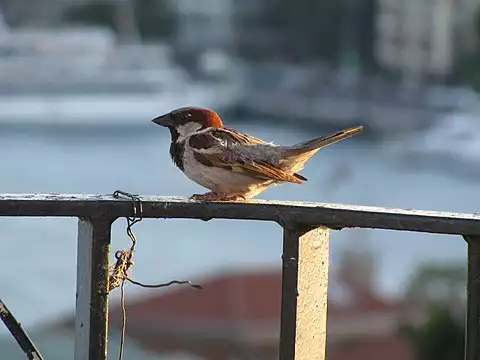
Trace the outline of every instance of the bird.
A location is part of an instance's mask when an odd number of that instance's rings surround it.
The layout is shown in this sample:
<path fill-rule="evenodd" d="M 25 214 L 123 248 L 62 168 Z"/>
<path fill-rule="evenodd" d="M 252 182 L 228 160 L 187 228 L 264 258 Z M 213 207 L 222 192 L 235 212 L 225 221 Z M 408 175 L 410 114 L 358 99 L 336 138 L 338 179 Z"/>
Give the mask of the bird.
<path fill-rule="evenodd" d="M 156 124 L 168 128 L 171 136 L 170 155 L 175 166 L 179 168 L 189 179 L 210 191 L 202 194 L 193 194 L 189 199 L 208 201 L 233 201 L 250 200 L 272 185 L 282 183 L 290 183 L 301 184 L 308 180 L 298 173 L 315 153 L 322 148 L 362 132 L 363 126 L 358 126 L 345 129 L 326 136 L 319 137 L 291 146 L 278 145 L 225 126 L 217 113 L 211 109 L 193 106 L 188 106 L 175 109 L 150 121 Z"/>

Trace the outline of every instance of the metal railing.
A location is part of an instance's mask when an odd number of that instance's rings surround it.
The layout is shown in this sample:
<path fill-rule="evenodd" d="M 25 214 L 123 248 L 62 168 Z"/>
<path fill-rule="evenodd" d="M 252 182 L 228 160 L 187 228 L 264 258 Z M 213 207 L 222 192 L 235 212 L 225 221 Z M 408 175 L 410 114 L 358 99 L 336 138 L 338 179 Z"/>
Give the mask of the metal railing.
<path fill-rule="evenodd" d="M 280 359 L 315 360 L 325 359 L 329 244 L 329 229 L 353 228 L 358 227 L 462 235 L 468 245 L 468 270 L 465 360 L 480 360 L 480 215 L 380 208 L 317 203 L 265 201 L 237 202 L 201 202 L 175 198 L 142 196 L 143 218 L 189 218 L 207 221 L 215 218 L 271 221 L 276 222 L 283 227 L 282 287 L 280 342 Z M 109 256 L 111 225 L 116 218 L 132 216 L 132 202 L 105 195 L 13 195 L 0 195 L 0 216 L 59 217 L 78 217 L 77 290 L 75 321 L 75 360 L 106 360 L 107 345 Z"/>

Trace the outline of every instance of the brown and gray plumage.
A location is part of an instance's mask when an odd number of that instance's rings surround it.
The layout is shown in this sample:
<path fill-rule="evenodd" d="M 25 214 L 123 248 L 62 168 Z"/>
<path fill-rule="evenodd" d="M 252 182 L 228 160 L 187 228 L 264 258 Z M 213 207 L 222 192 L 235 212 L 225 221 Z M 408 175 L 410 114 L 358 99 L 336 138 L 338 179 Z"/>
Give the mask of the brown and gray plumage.
<path fill-rule="evenodd" d="M 273 184 L 287 182 L 301 184 L 308 180 L 298 173 L 304 166 L 305 162 L 313 156 L 321 148 L 350 137 L 362 131 L 363 126 L 354 127 L 340 131 L 330 135 L 316 138 L 291 146 L 276 145 L 224 126 L 218 115 L 213 110 L 195 107 L 186 107 L 174 110 L 151 121 L 157 124 L 166 127 L 170 130 L 172 141 L 170 147 L 170 154 L 175 164 L 179 168 L 193 181 L 210 190 L 207 194 L 196 194 L 191 197 L 197 199 L 224 201 L 244 199 L 250 199 L 257 195 Z"/>

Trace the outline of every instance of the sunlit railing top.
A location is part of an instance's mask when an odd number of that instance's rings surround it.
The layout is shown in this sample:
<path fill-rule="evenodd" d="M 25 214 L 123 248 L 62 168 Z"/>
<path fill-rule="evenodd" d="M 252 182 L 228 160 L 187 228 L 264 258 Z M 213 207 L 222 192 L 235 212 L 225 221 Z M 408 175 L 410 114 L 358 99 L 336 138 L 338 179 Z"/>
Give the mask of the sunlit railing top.
<path fill-rule="evenodd" d="M 216 219 L 235 219 L 272 221 L 281 223 L 290 222 L 325 226 L 335 229 L 356 227 L 467 235 L 480 235 L 480 215 L 474 214 L 395 209 L 376 207 L 309 202 L 253 200 L 248 202 L 202 202 L 178 197 L 140 196 L 143 206 L 143 218 L 189 218 L 205 220 Z M 105 216 L 114 218 L 132 215 L 132 205 L 128 199 L 118 199 L 108 195 L 52 194 L 0 194 L 0 216 L 54 216 L 87 217 Z"/>

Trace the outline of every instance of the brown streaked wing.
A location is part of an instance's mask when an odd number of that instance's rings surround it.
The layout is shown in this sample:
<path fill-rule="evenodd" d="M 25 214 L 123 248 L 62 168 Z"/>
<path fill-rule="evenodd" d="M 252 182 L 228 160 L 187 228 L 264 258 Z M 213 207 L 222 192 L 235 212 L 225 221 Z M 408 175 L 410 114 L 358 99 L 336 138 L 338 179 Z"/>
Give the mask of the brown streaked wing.
<path fill-rule="evenodd" d="M 194 149 L 198 150 L 203 149 L 208 149 L 210 148 L 219 146 L 220 144 L 219 140 L 217 138 L 213 137 L 211 132 L 207 132 L 205 133 L 195 134 L 191 136 L 190 137 L 188 141 L 189 141 L 189 145 Z"/>
<path fill-rule="evenodd" d="M 301 175 L 294 173 L 289 173 L 270 164 L 263 162 L 245 160 L 232 154 L 227 155 L 223 152 L 211 153 L 207 153 L 194 150 L 194 156 L 196 160 L 206 166 L 211 166 L 226 169 L 238 173 L 242 173 L 259 179 L 272 180 L 284 182 L 302 183 L 308 180 Z"/>
<path fill-rule="evenodd" d="M 215 129 L 213 132 L 214 136 L 227 141 L 231 141 L 246 145 L 263 144 L 268 144 L 268 142 L 253 136 L 245 134 L 230 128 L 224 128 Z"/>
<path fill-rule="evenodd" d="M 234 172 L 247 174 L 260 179 L 297 183 L 302 183 L 308 179 L 296 173 L 289 173 L 271 164 L 261 161 L 246 159 L 241 156 L 232 149 L 228 149 L 226 145 L 222 140 L 228 143 L 237 143 L 243 145 L 268 144 L 265 141 L 242 133 L 232 129 L 222 128 L 215 129 L 210 132 L 193 135 L 189 138 L 189 143 L 193 150 L 195 159 L 199 162 L 206 166 L 213 166 L 230 170 Z"/>
<path fill-rule="evenodd" d="M 307 179 L 300 175 L 295 173 L 288 173 L 281 169 L 275 167 L 270 164 L 266 163 L 261 163 L 253 161 L 249 163 L 242 163 L 232 164 L 231 167 L 234 172 L 239 172 L 248 173 L 254 176 L 262 179 L 296 183 L 304 183 Z"/>
<path fill-rule="evenodd" d="M 189 144 L 192 148 L 197 149 L 209 149 L 217 146 L 220 150 L 226 150 L 222 141 L 226 142 L 228 144 L 236 144 L 234 143 L 245 145 L 266 144 L 268 143 L 258 138 L 247 135 L 232 129 L 222 128 L 217 129 L 213 129 L 207 132 L 204 132 L 190 136 L 189 140 Z"/>

